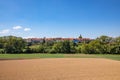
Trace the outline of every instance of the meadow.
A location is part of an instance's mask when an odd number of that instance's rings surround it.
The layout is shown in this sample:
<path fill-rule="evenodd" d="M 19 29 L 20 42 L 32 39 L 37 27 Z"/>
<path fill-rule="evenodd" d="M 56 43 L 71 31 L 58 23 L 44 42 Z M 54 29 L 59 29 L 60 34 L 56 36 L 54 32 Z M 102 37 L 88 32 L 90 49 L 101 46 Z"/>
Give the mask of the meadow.
<path fill-rule="evenodd" d="M 33 59 L 46 58 L 104 58 L 109 59 L 116 60 L 120 61 L 120 55 L 106 54 L 56 54 L 42 53 L 37 53 L 31 54 L 27 53 L 29 54 L 0 54 L 0 60 L 4 60 L 17 59 Z"/>

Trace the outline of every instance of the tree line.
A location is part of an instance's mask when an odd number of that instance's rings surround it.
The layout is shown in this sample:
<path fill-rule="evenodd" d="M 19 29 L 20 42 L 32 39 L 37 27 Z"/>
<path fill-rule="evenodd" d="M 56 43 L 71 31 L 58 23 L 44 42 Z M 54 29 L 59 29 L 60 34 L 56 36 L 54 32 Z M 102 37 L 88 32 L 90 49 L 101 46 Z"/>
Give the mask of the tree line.
<path fill-rule="evenodd" d="M 47 41 L 46 43 L 45 39 L 43 42 L 37 43 L 26 42 L 23 38 L 19 37 L 11 36 L 6 36 L 0 37 L 0 53 L 3 54 L 9 53 L 11 54 L 16 53 L 20 54 L 21 53 L 29 53 L 27 54 L 34 53 L 64 53 L 68 54 L 72 53 L 75 54 L 79 53 L 90 54 L 120 54 L 120 37 L 117 37 L 115 38 L 103 35 L 104 36 L 101 36 L 91 41 L 87 42 L 82 42 L 66 41 L 61 41 L 55 42 Z M 83 38 L 81 37 L 83 36 L 79 37 L 79 38 Z"/>

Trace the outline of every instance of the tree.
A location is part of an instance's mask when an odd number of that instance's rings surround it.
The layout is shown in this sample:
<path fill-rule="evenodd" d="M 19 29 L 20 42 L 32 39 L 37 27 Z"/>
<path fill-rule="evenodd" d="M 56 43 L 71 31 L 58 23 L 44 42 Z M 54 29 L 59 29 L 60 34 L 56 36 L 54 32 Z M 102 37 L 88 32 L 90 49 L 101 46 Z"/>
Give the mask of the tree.
<path fill-rule="evenodd" d="M 45 44 L 46 40 L 45 42 L 46 37 L 44 37 L 43 40 L 42 45 Z"/>
<path fill-rule="evenodd" d="M 82 35 L 80 34 L 79 38 L 82 38 Z"/>
<path fill-rule="evenodd" d="M 120 54 L 120 37 L 116 37 L 118 38 L 114 38 L 114 40 L 110 45 L 110 53 L 113 54 Z"/>
<path fill-rule="evenodd" d="M 21 37 L 9 36 L 5 36 L 1 38 L 0 43 L 2 43 L 2 48 L 4 49 L 5 53 L 18 53 L 22 52 L 22 50 L 25 46 L 26 43 L 25 42 Z"/>
<path fill-rule="evenodd" d="M 58 42 L 54 44 L 50 52 L 51 53 L 61 53 L 62 47 L 62 42 Z"/>
<path fill-rule="evenodd" d="M 107 44 L 111 42 L 112 41 L 112 37 L 107 36 L 103 35 L 101 36 L 100 37 L 95 40 L 97 40 L 101 42 L 101 44 Z"/>
<path fill-rule="evenodd" d="M 56 53 L 70 53 L 71 51 L 70 42 L 68 41 L 65 41 L 61 42 L 56 42 L 53 46 L 51 51 L 49 52 L 53 53 L 51 52 Z"/>
<path fill-rule="evenodd" d="M 64 53 L 70 53 L 70 42 L 68 41 L 64 41 L 63 43 L 62 41 L 62 45 L 61 52 Z"/>
<path fill-rule="evenodd" d="M 76 52 L 79 53 L 81 53 L 81 45 L 78 45 L 76 48 Z"/>
<path fill-rule="evenodd" d="M 85 43 L 76 43 L 73 41 L 58 41 L 58 42 L 54 40 L 55 41 L 45 41 L 45 37 L 42 43 L 40 43 L 40 42 L 36 44 L 37 43 L 33 43 L 33 44 L 25 42 L 21 37 L 9 36 L 0 37 L 0 53 L 23 53 L 21 52 L 28 53 L 50 53 L 48 52 L 53 53 L 77 53 L 94 54 L 120 54 L 120 37 L 113 38 L 108 36 L 103 35 L 103 36 L 98 37 L 98 38 L 93 40 L 88 43 L 87 42 Z M 81 34 L 79 38 L 82 38 Z"/>
<path fill-rule="evenodd" d="M 81 53 L 90 54 L 91 52 L 90 53 L 90 49 L 88 45 L 89 44 L 82 44 L 81 49 Z"/>
<path fill-rule="evenodd" d="M 77 46 L 75 42 L 71 41 L 70 44 L 70 53 L 76 53 L 77 51 L 76 46 Z"/>
<path fill-rule="evenodd" d="M 94 40 L 90 42 L 88 46 L 89 46 L 91 50 L 91 54 L 92 53 L 96 54 L 105 53 L 104 50 L 105 49 L 106 49 L 102 44 L 101 46 L 100 41 L 96 40 Z"/>

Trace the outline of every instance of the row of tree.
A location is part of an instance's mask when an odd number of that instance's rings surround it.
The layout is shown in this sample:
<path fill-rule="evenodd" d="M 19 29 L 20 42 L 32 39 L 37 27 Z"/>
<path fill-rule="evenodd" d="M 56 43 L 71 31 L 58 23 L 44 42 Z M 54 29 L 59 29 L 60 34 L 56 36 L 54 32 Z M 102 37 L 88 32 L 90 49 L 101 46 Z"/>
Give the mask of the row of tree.
<path fill-rule="evenodd" d="M 101 36 L 97 38 L 96 39 L 86 43 L 87 42 L 77 43 L 73 41 L 67 41 L 51 42 L 52 41 L 48 42 L 44 41 L 41 43 L 29 43 L 25 42 L 25 40 L 20 37 L 10 36 L 3 36 L 5 37 L 0 37 L 0 53 L 69 53 L 67 54 L 72 53 L 77 53 L 94 54 L 120 54 L 120 37 L 114 38 L 107 36 Z M 82 38 L 81 36 L 80 38 Z"/>
<path fill-rule="evenodd" d="M 0 53 L 21 53 L 25 47 L 26 43 L 21 37 L 9 36 L 3 36 L 5 37 L 0 37 Z"/>

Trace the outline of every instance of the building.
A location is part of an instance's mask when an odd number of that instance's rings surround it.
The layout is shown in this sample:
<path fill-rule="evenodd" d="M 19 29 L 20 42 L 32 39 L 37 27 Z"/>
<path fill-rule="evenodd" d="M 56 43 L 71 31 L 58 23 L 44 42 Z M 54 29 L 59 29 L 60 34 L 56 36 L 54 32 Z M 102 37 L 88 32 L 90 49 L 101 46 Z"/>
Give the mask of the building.
<path fill-rule="evenodd" d="M 76 43 L 87 42 L 91 41 L 93 39 L 87 38 L 29 38 L 24 40 L 27 42 L 36 43 L 42 43 L 45 39 L 45 42 L 54 42 L 67 41 L 65 40 L 69 41 L 72 41 Z"/>

